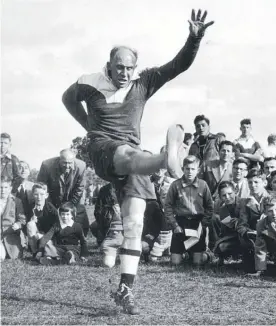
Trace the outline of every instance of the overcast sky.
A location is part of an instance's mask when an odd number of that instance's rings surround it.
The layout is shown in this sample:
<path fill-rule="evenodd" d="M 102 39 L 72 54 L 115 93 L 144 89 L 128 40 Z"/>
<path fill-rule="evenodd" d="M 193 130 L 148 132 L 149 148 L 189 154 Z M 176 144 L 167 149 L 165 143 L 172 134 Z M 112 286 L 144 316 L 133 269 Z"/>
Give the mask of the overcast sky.
<path fill-rule="evenodd" d="M 233 0 L 229 1 L 135 0 L 2 0 L 2 130 L 11 134 L 13 141 L 12 152 L 20 158 L 28 161 L 32 167 L 39 168 L 42 160 L 58 155 L 60 150 L 69 146 L 72 139 L 78 136 L 84 136 L 85 132 L 67 112 L 60 99 L 65 89 L 84 73 L 99 72 L 108 60 L 109 51 L 114 45 L 125 44 L 136 48 L 139 53 L 139 69 L 160 65 L 172 59 L 183 45 L 188 35 L 188 21 L 192 8 L 208 9 L 208 20 L 215 20 L 215 24 L 209 28 L 202 42 L 197 58 L 189 70 L 166 85 L 153 96 L 147 104 L 142 122 L 142 146 L 155 152 L 164 144 L 167 126 L 175 122 L 182 123 L 188 132 L 194 132 L 193 119 L 197 114 L 205 114 L 210 118 L 212 132 L 225 132 L 229 141 L 239 137 L 239 121 L 243 118 L 251 117 L 253 126 L 253 133 L 256 139 L 264 143 L 269 133 L 276 131 L 276 40 L 275 1 Z"/>

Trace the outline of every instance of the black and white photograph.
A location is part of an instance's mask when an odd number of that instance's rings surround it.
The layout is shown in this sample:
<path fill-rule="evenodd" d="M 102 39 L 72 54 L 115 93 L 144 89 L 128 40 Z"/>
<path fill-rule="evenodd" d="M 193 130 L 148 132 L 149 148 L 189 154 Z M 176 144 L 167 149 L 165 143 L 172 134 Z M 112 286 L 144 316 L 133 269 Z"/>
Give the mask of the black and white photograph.
<path fill-rule="evenodd" d="M 1 182 L 0 187 L 1 233 L 0 251 L 1 263 L 1 325 L 276 325 L 276 1 L 162 0 L 1 0 Z"/>

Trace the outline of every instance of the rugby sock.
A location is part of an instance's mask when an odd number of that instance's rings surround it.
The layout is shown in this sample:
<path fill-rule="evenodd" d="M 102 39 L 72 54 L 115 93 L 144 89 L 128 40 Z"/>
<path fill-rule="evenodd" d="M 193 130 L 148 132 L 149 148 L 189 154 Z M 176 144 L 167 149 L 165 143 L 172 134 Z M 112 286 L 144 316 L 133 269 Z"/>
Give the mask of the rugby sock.
<path fill-rule="evenodd" d="M 135 277 L 135 275 L 123 273 L 124 274 L 121 274 L 120 286 L 122 284 L 124 284 L 130 288 L 134 287 L 133 286 L 134 281 Z"/>
<path fill-rule="evenodd" d="M 141 238 L 143 226 L 143 216 L 137 215 L 135 216 L 127 216 L 123 218 L 124 238 L 122 246 L 120 250 L 120 263 L 122 279 L 121 282 L 122 284 L 124 279 L 132 287 L 134 279 L 137 273 L 141 252 Z"/>

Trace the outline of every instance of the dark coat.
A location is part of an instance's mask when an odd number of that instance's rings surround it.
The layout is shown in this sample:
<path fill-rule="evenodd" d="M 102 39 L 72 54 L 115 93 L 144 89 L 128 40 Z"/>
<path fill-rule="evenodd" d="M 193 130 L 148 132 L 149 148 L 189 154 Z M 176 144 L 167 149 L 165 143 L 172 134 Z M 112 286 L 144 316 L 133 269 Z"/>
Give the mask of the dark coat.
<path fill-rule="evenodd" d="M 75 160 L 74 168 L 71 171 L 67 179 L 64 180 L 60 167 L 60 157 L 55 157 L 42 162 L 42 164 L 38 175 L 37 180 L 44 183 L 48 186 L 49 199 L 57 209 L 61 204 L 68 201 L 73 203 L 76 207 L 78 205 L 82 196 L 84 189 L 85 183 L 84 176 L 86 165 L 83 161 L 76 159 Z"/>
<path fill-rule="evenodd" d="M 193 155 L 200 159 L 201 163 L 204 162 L 208 162 L 214 160 L 219 159 L 219 144 L 220 140 L 214 135 L 210 133 L 207 137 L 206 145 L 203 152 L 203 158 L 200 153 L 199 141 L 197 140 L 192 144 L 189 150 L 189 155 Z"/>
<path fill-rule="evenodd" d="M 53 225 L 59 221 L 58 212 L 54 205 L 46 200 L 43 209 L 41 216 L 36 216 L 38 217 L 37 222 L 37 227 L 38 231 L 42 233 L 46 233 L 50 230 Z M 32 209 L 29 211 L 33 212 L 27 217 L 28 222 L 30 220 L 33 215 L 34 217 L 34 205 L 32 205 Z"/>

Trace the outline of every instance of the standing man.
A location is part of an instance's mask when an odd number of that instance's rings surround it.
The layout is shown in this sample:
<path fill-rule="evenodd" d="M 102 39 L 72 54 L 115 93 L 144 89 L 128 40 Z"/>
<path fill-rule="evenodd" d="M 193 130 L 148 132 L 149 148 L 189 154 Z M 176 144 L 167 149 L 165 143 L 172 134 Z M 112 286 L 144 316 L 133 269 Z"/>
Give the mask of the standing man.
<path fill-rule="evenodd" d="M 270 134 L 267 139 L 267 146 L 265 146 L 263 150 L 263 154 L 264 158 L 271 157 L 272 157 L 276 158 L 276 134 L 274 133 L 275 134 Z"/>
<path fill-rule="evenodd" d="M 13 186 L 16 180 L 17 181 L 19 177 L 19 169 L 18 167 L 19 163 L 19 159 L 14 155 L 10 153 L 12 143 L 11 142 L 11 137 L 9 134 L 5 133 L 1 133 L 1 177 L 6 177 L 12 180 Z"/>
<path fill-rule="evenodd" d="M 84 177 L 86 166 L 85 162 L 75 158 L 75 153 L 70 149 L 65 149 L 60 152 L 60 156 L 43 161 L 37 178 L 37 182 L 42 182 L 47 185 L 49 194 L 49 201 L 58 209 L 64 202 L 71 202 L 77 209 L 77 221 L 82 225 L 84 233 L 87 234 L 89 228 L 89 224 L 84 205 L 79 204 L 84 190 L 85 182 Z"/>
<path fill-rule="evenodd" d="M 81 76 L 63 95 L 63 102 L 70 114 L 87 130 L 90 141 L 89 152 L 98 176 L 115 184 L 120 204 L 124 230 L 124 239 L 121 250 L 121 279 L 118 291 L 114 295 L 115 302 L 123 307 L 126 312 L 132 314 L 140 313 L 134 302 L 132 291 L 133 284 L 138 267 L 141 250 L 141 238 L 146 200 L 156 198 L 153 185 L 150 180 L 149 175 L 166 166 L 173 177 L 181 176 L 182 172 L 177 160 L 177 152 L 184 138 L 184 131 L 181 125 L 172 126 L 167 132 L 167 152 L 156 155 L 150 155 L 140 149 L 140 123 L 147 100 L 160 88 L 167 82 L 179 75 L 190 67 L 197 53 L 200 43 L 205 31 L 214 22 L 204 23 L 208 12 L 202 15 L 200 9 L 196 15 L 193 9 L 190 23 L 190 34 L 186 43 L 174 59 L 162 66 L 144 70 L 138 75 L 136 71 L 138 55 L 136 51 L 126 46 L 114 47 L 110 53 L 110 59 L 103 72 Z M 85 101 L 87 105 L 87 114 L 80 101 Z"/>
<path fill-rule="evenodd" d="M 199 115 L 194 118 L 194 123 L 196 131 L 195 141 L 191 146 L 189 151 L 189 155 L 194 155 L 199 159 L 201 163 L 207 163 L 213 160 L 219 159 L 219 146 L 220 138 L 210 132 L 210 121 L 205 115 Z"/>
<path fill-rule="evenodd" d="M 201 172 L 199 177 L 206 181 L 207 185 L 208 185 L 211 193 L 214 200 L 218 197 L 218 190 L 219 184 L 223 181 L 230 181 L 232 178 L 232 166 L 234 154 L 234 146 L 232 142 L 226 140 L 222 142 L 219 146 L 219 160 L 213 160 L 208 163 L 203 163 L 201 167 Z"/>
<path fill-rule="evenodd" d="M 252 135 L 252 132 L 251 119 L 243 119 L 240 123 L 241 136 L 237 139 L 234 142 L 234 143 L 236 147 L 235 151 L 236 153 L 236 158 L 242 157 L 247 159 L 250 163 L 249 169 L 250 168 L 256 167 L 259 168 L 260 166 L 260 162 L 263 162 L 262 150 L 260 145 L 259 142 L 256 142 Z"/>

